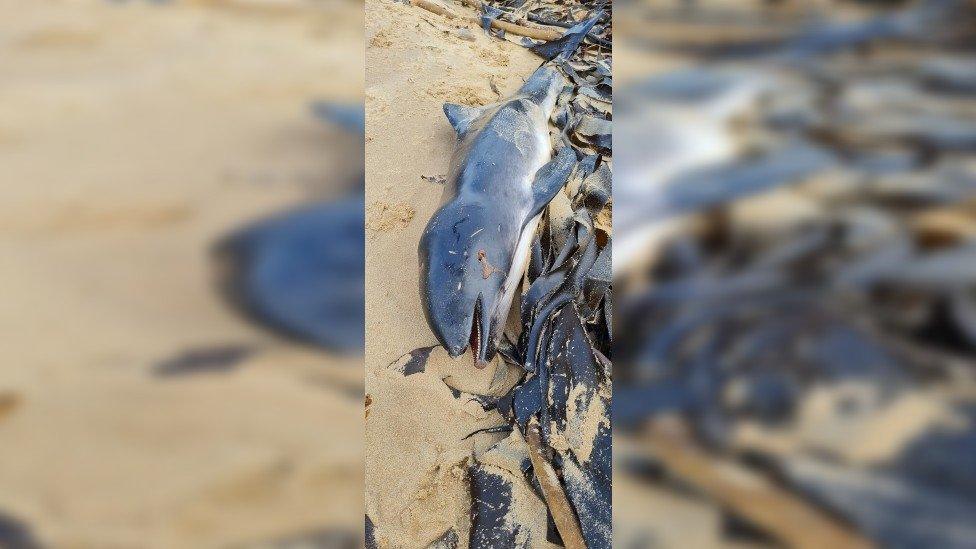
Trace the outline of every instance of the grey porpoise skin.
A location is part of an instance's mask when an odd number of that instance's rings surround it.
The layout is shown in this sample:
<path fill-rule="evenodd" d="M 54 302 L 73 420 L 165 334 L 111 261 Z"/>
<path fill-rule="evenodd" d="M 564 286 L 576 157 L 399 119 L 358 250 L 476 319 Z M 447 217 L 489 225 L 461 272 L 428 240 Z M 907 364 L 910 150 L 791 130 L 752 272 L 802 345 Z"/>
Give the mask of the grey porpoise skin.
<path fill-rule="evenodd" d="M 457 133 L 457 142 L 441 206 L 428 223 L 419 244 L 420 274 L 420 293 L 428 324 L 440 342 L 452 357 L 460 356 L 471 345 L 476 367 L 483 368 L 495 355 L 516 290 L 525 270 L 530 246 L 543 209 L 564 185 L 576 163 L 576 154 L 569 148 L 563 148 L 553 159 L 547 122 L 566 81 L 559 70 L 547 64 L 537 69 L 514 96 L 498 104 L 477 108 L 445 104 L 444 111 Z"/>

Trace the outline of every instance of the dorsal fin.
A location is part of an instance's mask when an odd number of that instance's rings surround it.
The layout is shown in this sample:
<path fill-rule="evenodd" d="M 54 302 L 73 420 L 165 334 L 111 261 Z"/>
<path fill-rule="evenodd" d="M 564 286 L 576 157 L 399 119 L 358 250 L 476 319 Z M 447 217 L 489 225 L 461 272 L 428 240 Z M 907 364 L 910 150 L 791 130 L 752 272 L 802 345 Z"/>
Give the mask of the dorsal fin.
<path fill-rule="evenodd" d="M 472 121 L 482 114 L 484 108 L 461 105 L 450 103 L 445 103 L 443 107 L 444 112 L 452 126 L 453 126 L 458 135 L 462 135 L 469 127 Z"/>

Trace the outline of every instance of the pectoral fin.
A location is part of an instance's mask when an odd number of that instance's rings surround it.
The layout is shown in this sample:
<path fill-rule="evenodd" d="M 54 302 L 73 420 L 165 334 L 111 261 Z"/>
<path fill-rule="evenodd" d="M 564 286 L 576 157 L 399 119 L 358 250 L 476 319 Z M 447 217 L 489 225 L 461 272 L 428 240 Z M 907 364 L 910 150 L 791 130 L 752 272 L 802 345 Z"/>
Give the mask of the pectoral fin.
<path fill-rule="evenodd" d="M 536 172 L 533 187 L 533 206 L 530 218 L 542 211 L 567 182 L 577 162 L 576 153 L 569 147 L 562 147 L 554 158 Z"/>
<path fill-rule="evenodd" d="M 465 133 L 472 122 L 482 114 L 483 108 L 462 105 L 450 103 L 445 103 L 443 107 L 444 112 L 452 126 L 459 136 Z"/>

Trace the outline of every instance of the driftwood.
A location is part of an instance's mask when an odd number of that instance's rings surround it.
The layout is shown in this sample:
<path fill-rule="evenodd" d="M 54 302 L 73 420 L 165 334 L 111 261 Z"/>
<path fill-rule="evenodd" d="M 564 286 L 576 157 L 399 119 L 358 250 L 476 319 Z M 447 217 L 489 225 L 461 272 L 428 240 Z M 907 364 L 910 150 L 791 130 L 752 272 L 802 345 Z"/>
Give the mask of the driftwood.
<path fill-rule="evenodd" d="M 459 18 L 459 16 L 439 3 L 428 0 L 411 0 L 411 5 L 419 7 L 431 12 L 445 17 L 449 19 Z"/>
<path fill-rule="evenodd" d="M 496 19 L 491 22 L 491 26 L 509 33 L 527 37 L 538 40 L 549 41 L 560 38 L 563 35 L 557 31 L 547 29 L 527 27 Z"/>
<path fill-rule="evenodd" d="M 523 26 L 504 21 L 497 21 L 505 26 L 495 27 L 500 28 L 509 32 L 536 39 L 548 41 L 557 39 L 563 34 L 559 31 L 538 26 Z M 483 4 L 480 0 L 460 0 L 463 5 L 467 7 L 472 8 L 481 13 Z M 533 31 L 536 35 L 521 34 L 514 30 L 509 31 L 508 27 L 516 29 L 525 29 Z"/>
<path fill-rule="evenodd" d="M 575 513 L 561 485 L 554 469 L 544 456 L 539 425 L 537 418 L 531 418 L 526 430 L 526 440 L 531 461 L 557 529 L 567 549 L 586 549 L 586 545 Z"/>
<path fill-rule="evenodd" d="M 815 549 L 825 547 L 837 549 L 868 549 L 875 545 L 848 526 L 840 523 L 823 512 L 777 486 L 761 476 L 731 461 L 711 456 L 697 446 L 678 424 L 660 420 L 649 422 L 642 433 L 642 438 L 650 447 L 653 453 L 669 471 L 715 500 L 738 516 L 747 520 L 788 547 L 799 549 Z"/>
<path fill-rule="evenodd" d="M 528 12 L 526 19 L 531 22 L 540 24 L 544 26 L 538 27 L 534 26 L 530 27 L 515 25 L 511 23 L 503 21 L 498 21 L 504 25 L 509 25 L 514 28 L 527 29 L 538 31 L 538 36 L 532 35 L 522 35 L 532 38 L 548 41 L 554 40 L 562 36 L 560 31 L 556 31 L 545 27 L 556 26 L 562 28 L 567 29 L 580 22 L 568 22 L 550 21 L 534 15 Z M 482 8 L 482 2 L 479 0 L 461 0 L 462 4 L 468 7 L 474 8 L 480 12 Z M 609 50 L 612 44 L 608 41 L 589 33 L 588 38 Z M 495 28 L 509 29 L 507 26 L 500 26 Z M 513 29 L 512 34 L 521 34 Z"/>
<path fill-rule="evenodd" d="M 509 33 L 538 40 L 550 41 L 560 38 L 562 33 L 549 29 L 527 27 L 496 19 L 491 22 L 492 27 Z M 450 19 L 457 18 L 476 23 L 480 25 L 480 18 L 475 16 L 463 15 L 457 13 L 436 2 L 429 0 L 411 0 L 411 4 Z M 480 9 L 481 3 L 471 0 L 464 0 L 464 5 Z"/>

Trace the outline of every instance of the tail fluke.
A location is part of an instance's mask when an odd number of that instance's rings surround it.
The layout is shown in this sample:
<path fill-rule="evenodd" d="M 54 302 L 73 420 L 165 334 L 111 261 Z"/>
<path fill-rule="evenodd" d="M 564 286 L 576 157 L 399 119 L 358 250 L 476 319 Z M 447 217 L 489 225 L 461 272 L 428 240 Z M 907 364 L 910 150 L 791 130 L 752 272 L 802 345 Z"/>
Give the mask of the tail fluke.
<path fill-rule="evenodd" d="M 533 52 L 549 61 L 559 57 L 566 59 L 572 56 L 584 39 L 594 26 L 604 15 L 604 11 L 599 11 L 593 17 L 570 28 L 560 38 L 530 48 Z"/>

